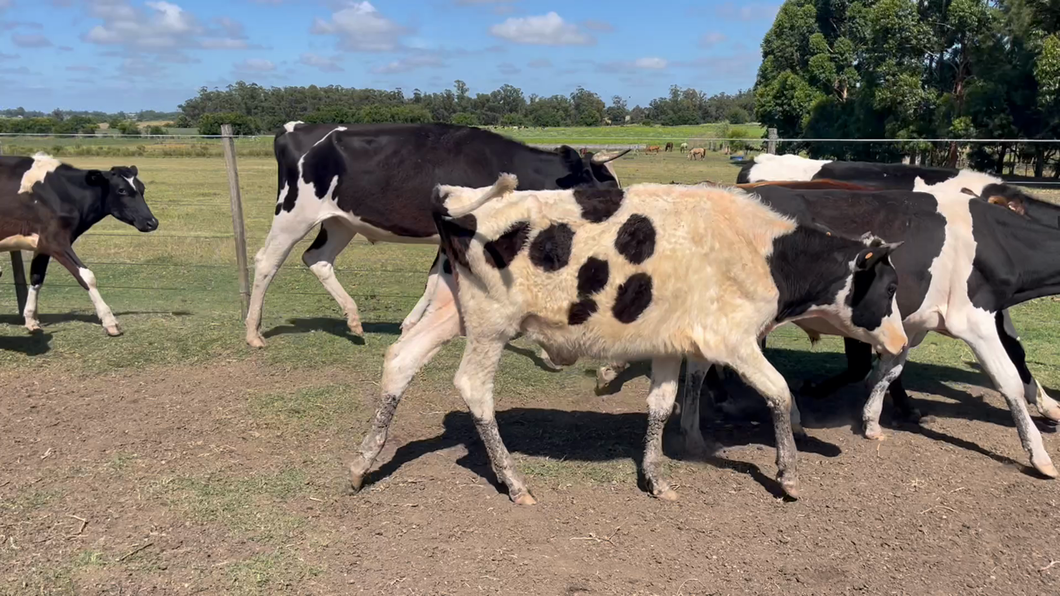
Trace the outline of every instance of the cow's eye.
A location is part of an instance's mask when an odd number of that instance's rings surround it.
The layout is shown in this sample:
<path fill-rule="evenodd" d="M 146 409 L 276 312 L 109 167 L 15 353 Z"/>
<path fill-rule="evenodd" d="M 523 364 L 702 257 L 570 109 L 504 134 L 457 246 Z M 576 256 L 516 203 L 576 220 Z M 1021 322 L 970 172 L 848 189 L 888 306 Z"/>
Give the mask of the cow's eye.
<path fill-rule="evenodd" d="M 123 188 L 119 188 L 117 192 L 118 194 L 123 196 L 128 194 L 126 190 Z"/>

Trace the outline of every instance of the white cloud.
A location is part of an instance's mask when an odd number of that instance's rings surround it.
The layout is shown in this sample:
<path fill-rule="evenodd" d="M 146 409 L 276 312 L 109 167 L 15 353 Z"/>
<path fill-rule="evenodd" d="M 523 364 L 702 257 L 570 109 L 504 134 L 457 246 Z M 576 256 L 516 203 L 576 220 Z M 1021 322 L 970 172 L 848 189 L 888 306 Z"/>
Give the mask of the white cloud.
<path fill-rule="evenodd" d="M 235 64 L 234 69 L 236 72 L 247 73 L 267 73 L 276 71 L 276 65 L 271 61 L 266 59 L 250 58 Z"/>
<path fill-rule="evenodd" d="M 15 46 L 25 48 L 36 48 L 49 47 L 53 45 L 49 39 L 40 34 L 18 34 L 12 35 L 11 39 Z"/>
<path fill-rule="evenodd" d="M 410 72 L 422 68 L 437 68 L 444 67 L 445 63 L 437 56 L 429 54 L 422 54 L 400 59 L 379 67 L 373 68 L 372 72 L 376 74 L 393 74 Z"/>
<path fill-rule="evenodd" d="M 635 60 L 633 64 L 636 68 L 657 70 L 666 68 L 668 63 L 665 59 L 654 57 L 646 57 Z"/>
<path fill-rule="evenodd" d="M 95 44 L 123 47 L 129 50 L 154 53 L 159 53 L 190 49 L 244 49 L 248 47 L 242 24 L 227 17 L 218 18 L 211 27 L 205 26 L 192 14 L 175 4 L 161 0 L 145 2 L 146 10 L 137 10 L 125 0 L 90 0 L 88 12 L 90 16 L 102 20 L 102 24 L 92 27 L 83 37 L 84 41 Z"/>
<path fill-rule="evenodd" d="M 566 22 L 554 11 L 541 16 L 517 17 L 510 18 L 502 23 L 493 26 L 488 30 L 494 36 L 517 43 L 531 45 L 563 46 L 568 45 L 594 45 L 596 40 L 591 36 L 580 31 L 576 25 Z"/>
<path fill-rule="evenodd" d="M 20 58 L 20 55 L 16 54 L 7 54 L 0 52 L 0 60 L 12 60 Z"/>
<path fill-rule="evenodd" d="M 349 2 L 339 10 L 333 13 L 330 21 L 316 18 L 310 32 L 317 35 L 336 35 L 339 39 L 339 48 L 348 51 L 383 52 L 398 49 L 400 45 L 399 38 L 410 33 L 409 29 L 398 24 L 385 17 L 368 1 L 361 2 Z"/>
<path fill-rule="evenodd" d="M 528 68 L 549 68 L 553 66 L 552 62 L 547 59 L 536 59 L 527 63 Z"/>
<path fill-rule="evenodd" d="M 709 32 L 702 36 L 699 41 L 699 46 L 702 48 L 712 48 L 726 41 L 728 37 L 724 34 L 719 32 Z"/>
<path fill-rule="evenodd" d="M 300 57 L 299 64 L 316 68 L 323 72 L 340 72 L 344 70 L 337 62 L 337 58 L 329 58 L 310 53 L 303 53 Z"/>
<path fill-rule="evenodd" d="M 128 58 L 123 60 L 119 68 L 120 73 L 128 77 L 147 78 L 158 76 L 161 72 L 158 65 L 156 63 L 139 58 Z"/>
<path fill-rule="evenodd" d="M 505 62 L 498 65 L 498 70 L 501 74 L 505 75 L 510 76 L 521 73 L 523 71 L 512 63 Z"/>

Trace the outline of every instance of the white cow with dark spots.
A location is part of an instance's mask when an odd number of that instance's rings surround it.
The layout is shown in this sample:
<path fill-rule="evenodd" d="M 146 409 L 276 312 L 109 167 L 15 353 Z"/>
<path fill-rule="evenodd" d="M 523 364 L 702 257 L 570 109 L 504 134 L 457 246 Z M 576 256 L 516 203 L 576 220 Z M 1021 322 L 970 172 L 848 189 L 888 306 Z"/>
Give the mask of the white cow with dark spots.
<path fill-rule="evenodd" d="M 799 428 L 786 382 L 763 356 L 757 339 L 785 321 L 814 317 L 869 343 L 890 357 L 903 352 L 906 342 L 894 300 L 896 276 L 887 256 L 896 246 L 839 237 L 779 215 L 743 191 L 712 187 L 642 184 L 623 190 L 517 191 L 515 177 L 502 176 L 491 189 L 439 186 L 433 203 L 444 252 L 455 265 L 455 276 L 444 276 L 435 303 L 455 311 L 458 300 L 460 321 L 439 310 L 427 316 L 388 350 L 382 384 L 383 400 L 351 470 L 352 485 L 357 489 L 382 448 L 398 402 L 414 373 L 464 327 L 468 342 L 455 382 L 474 419 L 494 469 L 516 504 L 534 503 L 500 437 L 494 417 L 493 378 L 504 345 L 519 332 L 545 347 L 557 361 L 568 364 L 581 357 L 654 360 L 644 470 L 652 494 L 668 500 L 677 497 L 659 471 L 662 428 L 674 404 L 681 359 L 686 356 L 732 367 L 764 395 L 774 414 L 780 484 L 788 495 L 798 495 L 793 427 Z"/>

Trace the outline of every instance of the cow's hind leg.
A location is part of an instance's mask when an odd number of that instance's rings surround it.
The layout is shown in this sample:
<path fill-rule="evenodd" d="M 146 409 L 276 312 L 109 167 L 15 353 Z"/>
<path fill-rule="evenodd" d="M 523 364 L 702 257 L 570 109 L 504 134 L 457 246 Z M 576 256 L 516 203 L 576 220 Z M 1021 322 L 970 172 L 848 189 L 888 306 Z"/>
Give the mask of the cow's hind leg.
<path fill-rule="evenodd" d="M 443 267 L 449 267 L 448 261 L 442 252 L 439 249 L 429 271 L 424 293 L 414 307 L 402 322 L 401 327 L 402 333 L 405 333 L 412 329 L 423 317 L 428 307 L 437 287 L 438 280 Z"/>
<path fill-rule="evenodd" d="M 651 387 L 648 397 L 648 421 L 645 439 L 645 449 L 642 461 L 642 469 L 647 488 L 656 497 L 666 500 L 676 500 L 677 496 L 659 470 L 662 451 L 662 441 L 663 429 L 672 412 L 677 391 L 681 362 L 681 357 L 659 357 L 652 360 Z"/>
<path fill-rule="evenodd" d="M 53 254 L 54 258 L 61 264 L 68 269 L 81 286 L 87 290 L 95 308 L 97 315 L 101 321 L 105 332 L 110 336 L 120 336 L 122 332 L 117 320 L 109 307 L 102 298 L 97 288 L 95 276 L 79 259 L 70 247 L 60 252 Z"/>
<path fill-rule="evenodd" d="M 734 370 L 753 388 L 765 398 L 772 414 L 777 450 L 778 479 L 785 494 L 792 498 L 798 498 L 799 494 L 796 463 L 797 457 L 792 425 L 792 397 L 785 378 L 766 360 L 757 343 L 728 364 Z"/>
<path fill-rule="evenodd" d="M 1042 475 L 1051 478 L 1057 477 L 1057 471 L 1044 447 L 1040 433 L 1030 417 L 1024 395 L 1024 384 L 1015 365 L 1009 357 L 999 336 L 993 315 L 976 310 L 968 315 L 968 332 L 959 336 L 969 344 L 978 360 L 1004 397 L 1010 409 L 1023 447 L 1029 453 L 1032 464 Z"/>
<path fill-rule="evenodd" d="M 275 219 L 264 245 L 255 256 L 255 276 L 246 321 L 246 343 L 253 347 L 262 348 L 266 345 L 260 331 L 264 295 L 279 269 L 294 247 L 317 223 L 313 220 L 301 219 L 292 213 L 281 212 Z"/>
<path fill-rule="evenodd" d="M 461 321 L 451 289 L 452 278 L 448 278 L 439 283 L 436 294 L 432 298 L 431 308 L 425 316 L 410 332 L 405 334 L 386 351 L 381 388 L 382 399 L 373 419 L 371 427 L 362 442 L 359 453 L 350 466 L 351 487 L 355 490 L 360 490 L 365 476 L 384 446 L 396 408 L 416 373 L 448 342 L 461 334 Z"/>
<path fill-rule="evenodd" d="M 27 299 L 23 313 L 26 329 L 31 332 L 35 332 L 41 329 L 39 321 L 37 317 L 39 300 L 39 293 L 42 285 L 45 278 L 50 258 L 47 254 L 36 254 L 31 262 L 30 281 L 30 286 L 27 293 Z"/>
<path fill-rule="evenodd" d="M 707 453 L 708 449 L 701 430 L 700 421 L 701 394 L 704 381 L 712 366 L 710 362 L 690 357 L 687 361 L 685 382 L 681 396 L 680 419 L 680 426 L 684 441 L 684 449 L 687 455 L 701 456 Z M 708 402 L 707 407 L 708 411 L 713 410 L 713 404 Z"/>
<path fill-rule="evenodd" d="M 334 271 L 334 262 L 339 253 L 343 251 L 356 234 L 354 230 L 339 219 L 333 218 L 322 222 L 320 233 L 303 255 L 302 259 L 304 263 L 316 276 L 328 292 L 338 303 L 342 309 L 351 333 L 359 336 L 364 334 L 357 305 L 338 281 Z"/>
<path fill-rule="evenodd" d="M 481 439 L 485 446 L 493 469 L 498 479 L 507 486 L 510 499 L 518 505 L 534 505 L 536 501 L 525 484 L 500 436 L 495 416 L 493 389 L 494 377 L 499 360 L 509 337 L 500 335 L 493 337 L 469 337 L 461 364 L 454 379 L 454 383 L 467 404 Z"/>
<path fill-rule="evenodd" d="M 1034 403 L 1041 414 L 1052 421 L 1060 421 L 1060 405 L 1046 393 L 1038 381 L 1034 379 L 1026 363 L 1026 356 L 1007 309 L 995 314 L 995 321 L 998 334 L 1008 356 L 1016 367 L 1024 386 L 1024 395 L 1028 403 Z"/>

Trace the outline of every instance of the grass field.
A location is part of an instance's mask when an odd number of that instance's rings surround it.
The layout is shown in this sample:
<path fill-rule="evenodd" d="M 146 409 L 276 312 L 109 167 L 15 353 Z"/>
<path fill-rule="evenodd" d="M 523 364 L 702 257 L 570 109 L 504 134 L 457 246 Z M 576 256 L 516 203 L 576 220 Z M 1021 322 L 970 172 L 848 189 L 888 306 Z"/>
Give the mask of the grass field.
<path fill-rule="evenodd" d="M 343 466 L 362 436 L 375 405 L 384 352 L 422 290 L 434 248 L 354 241 L 337 262 L 339 280 L 359 303 L 367 334 L 363 340 L 350 337 L 338 307 L 299 259 L 313 234 L 296 249 L 267 295 L 263 327 L 269 348 L 253 352 L 244 345 L 224 165 L 219 158 L 78 158 L 67 160 L 80 167 L 137 164 L 160 229 L 148 235 L 109 219 L 75 245 L 124 328 L 124 337 L 105 338 L 87 296 L 60 267 L 52 266 L 41 296 L 43 333 L 30 335 L 21 328 L 6 257 L 0 287 L 0 507 L 0 594 L 228 594 L 443 593 L 642 594 L 912 592 L 1050 593 L 1060 587 L 1060 577 L 1037 570 L 1056 558 L 1055 485 L 1019 473 L 1023 455 L 1007 414 L 963 343 L 933 335 L 913 355 L 906 382 L 941 421 L 876 445 L 849 432 L 851 409 L 808 405 L 812 443 L 800 444 L 802 473 L 810 494 L 796 504 L 783 504 L 766 491 L 773 468 L 768 421 L 718 428 L 731 452 L 709 465 L 674 458 L 669 465 L 683 499 L 676 505 L 649 500 L 637 488 L 634 467 L 643 431 L 644 377 L 635 375 L 614 397 L 594 397 L 591 361 L 556 373 L 542 371 L 521 340 L 504 355 L 497 381 L 501 431 L 543 504 L 532 510 L 515 510 L 495 488 L 471 424 L 451 382 L 463 345 L 459 340 L 444 349 L 413 383 L 373 486 L 358 498 L 343 493 Z M 1060 303 L 1042 298 L 1012 310 L 1033 371 L 1046 387 L 1060 387 Z M 616 165 L 623 183 L 733 181 L 737 171 L 720 153 L 694 163 L 677 153 L 623 158 Z M 842 342 L 827 337 L 812 349 L 804 334 L 786 326 L 770 336 L 768 355 L 793 384 L 840 371 Z M 275 162 L 270 158 L 239 159 L 251 260 L 269 230 L 275 201 Z M 1056 458 L 1056 437 L 1045 437 Z"/>

